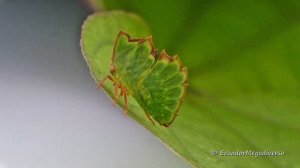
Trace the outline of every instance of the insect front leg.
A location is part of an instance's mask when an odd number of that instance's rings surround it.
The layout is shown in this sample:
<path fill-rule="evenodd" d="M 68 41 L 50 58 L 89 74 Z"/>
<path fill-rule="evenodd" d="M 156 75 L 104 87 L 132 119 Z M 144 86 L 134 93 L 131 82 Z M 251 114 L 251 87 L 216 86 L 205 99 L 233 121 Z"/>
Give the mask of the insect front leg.
<path fill-rule="evenodd" d="M 123 87 L 124 100 L 125 104 L 125 114 L 128 114 L 128 101 L 127 96 L 128 92 L 127 94 L 127 89 Z"/>
<path fill-rule="evenodd" d="M 104 77 L 97 85 L 97 89 L 100 89 L 98 88 L 103 87 L 104 83 L 107 79 L 111 80 L 114 84 L 115 82 L 115 80 L 112 75 L 108 75 Z"/>
<path fill-rule="evenodd" d="M 114 97 L 114 101 L 113 105 L 115 106 L 119 98 L 118 90 L 120 87 L 120 85 L 119 84 L 115 84 L 115 88 Z"/>

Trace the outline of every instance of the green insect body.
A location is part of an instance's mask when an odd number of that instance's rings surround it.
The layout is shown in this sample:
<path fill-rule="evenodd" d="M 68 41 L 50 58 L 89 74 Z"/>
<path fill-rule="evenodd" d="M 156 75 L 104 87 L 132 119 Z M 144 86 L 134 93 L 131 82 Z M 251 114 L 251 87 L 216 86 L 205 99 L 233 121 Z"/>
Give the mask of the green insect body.
<path fill-rule="evenodd" d="M 159 54 L 153 45 L 152 36 L 140 39 L 131 39 L 129 35 L 121 31 L 118 35 L 114 46 L 110 69 L 110 74 L 100 81 L 99 86 L 102 86 L 105 80 L 109 79 L 114 83 L 115 89 L 115 102 L 117 101 L 120 95 L 124 97 L 125 105 L 125 111 L 127 114 L 128 108 L 127 96 L 131 95 L 144 110 L 148 118 L 154 123 L 153 119 L 161 125 L 166 127 L 170 126 L 176 117 L 183 100 L 185 94 L 187 83 L 187 68 L 183 66 L 178 56 L 170 57 L 164 50 Z M 119 95 L 119 88 L 121 92 Z"/>

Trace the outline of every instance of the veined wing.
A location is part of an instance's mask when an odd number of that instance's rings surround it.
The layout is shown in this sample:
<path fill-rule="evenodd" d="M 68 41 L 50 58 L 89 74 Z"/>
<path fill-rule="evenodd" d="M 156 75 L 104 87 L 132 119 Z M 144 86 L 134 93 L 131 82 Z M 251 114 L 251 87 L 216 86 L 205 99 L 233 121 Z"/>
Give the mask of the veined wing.
<path fill-rule="evenodd" d="M 187 83 L 187 69 L 182 64 L 179 59 L 177 55 L 173 57 L 166 54 L 164 50 L 160 55 L 153 66 L 151 67 L 151 71 L 143 78 L 138 82 L 137 87 L 137 91 L 135 94 L 136 99 L 146 112 L 159 123 L 165 126 L 169 126 L 174 120 L 176 116 L 183 101 L 186 89 Z"/>
<path fill-rule="evenodd" d="M 131 92 L 136 88 L 136 84 L 139 79 L 150 70 L 153 65 L 155 61 L 156 51 L 153 46 L 152 40 L 152 36 L 147 37 L 142 39 L 131 39 L 127 33 L 120 32 L 117 37 L 113 52 L 111 72 L 113 75 L 125 85 L 126 85 Z"/>
<path fill-rule="evenodd" d="M 120 32 L 116 41 L 113 53 L 111 73 L 126 86 L 131 94 L 141 106 L 148 115 L 149 115 L 161 125 L 168 126 L 173 122 L 183 101 L 187 83 L 187 69 L 182 64 L 177 55 L 173 57 L 167 55 L 163 50 L 158 57 L 157 50 L 154 48 L 151 36 L 143 39 L 131 39 L 127 33 Z"/>

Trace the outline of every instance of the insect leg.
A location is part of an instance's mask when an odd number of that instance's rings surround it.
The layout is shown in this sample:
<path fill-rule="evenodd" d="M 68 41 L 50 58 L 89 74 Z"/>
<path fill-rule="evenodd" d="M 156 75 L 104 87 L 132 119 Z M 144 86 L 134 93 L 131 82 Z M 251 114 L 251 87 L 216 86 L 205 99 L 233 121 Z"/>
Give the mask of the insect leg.
<path fill-rule="evenodd" d="M 102 79 L 97 85 L 97 89 L 100 89 L 98 88 L 103 87 L 104 83 L 107 79 L 112 80 L 110 81 L 115 82 L 113 77 L 110 75 L 108 75 Z"/>
<path fill-rule="evenodd" d="M 119 97 L 118 90 L 120 86 L 121 85 L 115 84 L 115 88 L 114 97 L 114 101 L 113 105 L 115 106 L 117 102 Z"/>
<path fill-rule="evenodd" d="M 120 96 L 123 96 L 124 94 L 124 92 L 121 86 L 121 89 Z"/>
<path fill-rule="evenodd" d="M 125 114 L 128 114 L 128 106 L 127 93 L 127 89 L 125 88 L 121 89 L 123 90 L 124 99 L 125 105 Z"/>
<path fill-rule="evenodd" d="M 147 117 L 152 123 L 154 126 L 155 124 L 150 115 L 146 112 L 145 113 Z"/>

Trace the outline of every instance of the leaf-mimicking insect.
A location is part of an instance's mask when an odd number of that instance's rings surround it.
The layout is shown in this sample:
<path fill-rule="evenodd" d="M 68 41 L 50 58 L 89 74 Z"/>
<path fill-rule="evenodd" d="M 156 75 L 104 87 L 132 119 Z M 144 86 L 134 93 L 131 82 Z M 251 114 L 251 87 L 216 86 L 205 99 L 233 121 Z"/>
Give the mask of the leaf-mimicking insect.
<path fill-rule="evenodd" d="M 152 36 L 139 39 L 132 39 L 127 33 L 120 31 L 116 39 L 111 60 L 110 70 L 110 74 L 105 77 L 99 82 L 98 87 L 103 86 L 104 82 L 108 79 L 113 82 L 115 88 L 114 95 L 115 102 L 118 100 L 119 96 L 123 96 L 125 103 L 125 113 L 128 113 L 128 96 L 132 96 L 144 110 L 147 116 L 154 125 L 154 120 L 163 126 L 169 127 L 175 119 L 178 113 L 180 107 L 183 101 L 187 85 L 187 68 L 183 66 L 178 56 L 176 55 L 172 57 L 166 54 L 164 49 L 159 55 L 153 44 Z"/>

